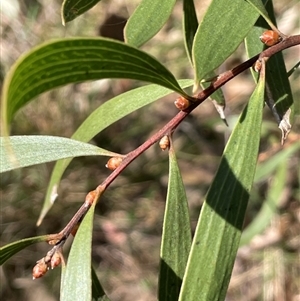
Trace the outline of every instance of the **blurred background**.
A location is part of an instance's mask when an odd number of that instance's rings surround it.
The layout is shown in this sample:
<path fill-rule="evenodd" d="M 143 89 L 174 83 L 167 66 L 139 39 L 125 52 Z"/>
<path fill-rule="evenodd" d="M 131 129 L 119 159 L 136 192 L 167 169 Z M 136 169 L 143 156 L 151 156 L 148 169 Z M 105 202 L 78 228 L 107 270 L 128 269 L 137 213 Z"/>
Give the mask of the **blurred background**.
<path fill-rule="evenodd" d="M 295 103 L 295 120 L 293 128 L 284 146 L 280 145 L 281 133 L 270 111 L 265 107 L 258 172 L 249 203 L 245 224 L 246 229 L 237 258 L 226 300 L 300 301 L 300 226 L 299 149 L 291 151 L 300 137 L 299 69 L 290 77 Z M 93 237 L 93 263 L 102 285 L 112 301 L 151 301 L 156 299 L 159 252 L 168 177 L 168 155 L 155 144 L 127 168 L 107 190 L 96 209 Z M 56 202 L 40 227 L 36 225 L 54 163 L 40 165 L 1 174 L 1 185 L 0 246 L 28 237 L 58 232 L 64 227 L 83 202 L 86 194 L 104 180 L 110 173 L 105 167 L 107 158 L 95 157 L 75 158 L 66 171 L 60 185 Z M 63 27 L 60 18 L 61 0 L 1 0 L 1 43 L 0 86 L 9 69 L 19 56 L 44 41 L 54 38 L 80 36 L 91 37 L 100 35 L 123 40 L 122 31 L 127 19 L 140 1 L 102 1 L 90 11 Z M 202 202 L 215 173 L 226 142 L 233 126 L 254 88 L 254 83 L 248 71 L 226 84 L 223 90 L 227 103 L 226 114 L 229 128 L 221 121 L 211 102 L 207 101 L 193 112 L 179 127 L 174 134 L 175 147 L 189 202 L 192 229 L 195 229 Z M 122 79 L 118 80 L 104 80 L 70 85 L 45 93 L 33 101 L 18 113 L 12 124 L 11 135 L 48 135 L 70 137 L 87 116 L 104 102 L 119 94 L 145 83 Z M 49 301 L 59 300 L 60 268 L 48 272 L 44 278 L 32 281 L 31 268 L 50 248 L 45 242 L 32 246 L 15 255 L 0 268 L 0 299 L 7 301 L 40 300 Z M 177 96 L 173 94 L 124 118 L 95 137 L 92 142 L 103 148 L 124 154 L 136 148 L 175 115 L 177 111 L 173 104 Z M 179 0 L 170 19 L 160 32 L 141 48 L 161 61 L 177 78 L 193 78 L 193 71 L 185 53 L 182 30 L 182 4 Z M 299 34 L 299 1 L 274 1 L 279 29 L 287 35 Z M 247 59 L 242 45 L 220 68 L 219 72 L 232 68 Z M 284 52 L 287 71 L 299 61 L 299 47 L 295 47 Z M 210 1 L 201 1 L 197 8 L 200 18 Z M 70 247 L 69 241 L 63 250 L 66 258 Z"/>

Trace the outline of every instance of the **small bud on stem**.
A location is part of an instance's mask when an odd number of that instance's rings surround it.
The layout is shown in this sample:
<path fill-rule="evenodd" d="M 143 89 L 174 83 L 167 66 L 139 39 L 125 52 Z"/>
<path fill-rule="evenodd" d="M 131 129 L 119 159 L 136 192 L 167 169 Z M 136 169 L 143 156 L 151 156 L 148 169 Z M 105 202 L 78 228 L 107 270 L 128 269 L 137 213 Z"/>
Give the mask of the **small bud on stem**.
<path fill-rule="evenodd" d="M 278 32 L 271 30 L 267 30 L 260 36 L 260 40 L 267 46 L 272 46 L 278 43 L 282 40 L 282 38 L 279 34 Z"/>
<path fill-rule="evenodd" d="M 59 250 L 55 252 L 52 257 L 50 263 L 51 269 L 53 269 L 61 264 L 62 258 L 62 254 Z"/>
<path fill-rule="evenodd" d="M 120 157 L 113 157 L 109 159 L 106 165 L 106 169 L 107 168 L 111 170 L 115 170 L 121 163 L 123 159 Z"/>
<path fill-rule="evenodd" d="M 45 262 L 45 258 L 40 259 L 42 260 L 37 261 L 37 263 L 34 267 L 32 273 L 33 279 L 36 279 L 41 277 L 44 276 L 49 269 L 49 265 Z"/>
<path fill-rule="evenodd" d="M 159 144 L 160 148 L 164 151 L 168 148 L 169 148 L 170 144 L 170 140 L 168 136 L 163 136 L 160 141 Z"/>
<path fill-rule="evenodd" d="M 190 105 L 189 99 L 188 101 L 186 98 L 185 98 L 181 96 L 179 97 L 178 97 L 174 103 L 176 107 L 180 110 L 184 110 L 188 108 Z"/>

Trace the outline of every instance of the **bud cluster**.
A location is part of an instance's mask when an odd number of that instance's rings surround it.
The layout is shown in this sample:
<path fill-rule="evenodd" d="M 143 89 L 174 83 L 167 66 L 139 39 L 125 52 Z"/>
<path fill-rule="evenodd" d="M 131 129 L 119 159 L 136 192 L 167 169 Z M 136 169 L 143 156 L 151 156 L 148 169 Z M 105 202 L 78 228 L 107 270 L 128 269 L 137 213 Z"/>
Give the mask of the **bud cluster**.
<path fill-rule="evenodd" d="M 61 248 L 57 248 L 55 247 L 47 253 L 47 255 L 38 261 L 37 262 L 32 271 L 33 280 L 34 279 L 40 278 L 45 275 L 50 268 L 53 269 L 58 266 L 60 265 L 63 260 L 63 256 L 61 250 Z"/>

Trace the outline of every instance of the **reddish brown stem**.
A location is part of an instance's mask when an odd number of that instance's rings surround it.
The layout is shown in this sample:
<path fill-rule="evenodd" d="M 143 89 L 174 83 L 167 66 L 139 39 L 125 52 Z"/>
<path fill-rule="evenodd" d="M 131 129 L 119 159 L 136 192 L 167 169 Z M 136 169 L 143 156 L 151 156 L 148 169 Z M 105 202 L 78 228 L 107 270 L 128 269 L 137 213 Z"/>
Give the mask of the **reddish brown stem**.
<path fill-rule="evenodd" d="M 102 193 L 105 191 L 106 187 L 102 185 L 99 185 L 96 190 L 92 191 L 88 193 L 85 199 L 85 201 L 62 231 L 56 234 L 49 235 L 47 240 L 49 244 L 56 245 L 60 245 L 64 243 L 64 242 L 69 236 L 76 227 L 81 221 L 92 205 L 93 203 L 98 201 Z"/>
<path fill-rule="evenodd" d="M 120 166 L 115 170 L 105 179 L 101 185 L 106 185 L 107 188 L 123 170 L 134 160 L 142 153 L 155 143 L 160 140 L 163 136 L 167 135 L 173 132 L 186 116 L 190 113 L 213 93 L 222 86 L 229 81 L 235 77 L 239 74 L 251 67 L 259 59 L 268 58 L 277 53 L 283 50 L 291 47 L 300 44 L 300 35 L 295 35 L 297 36 L 292 36 L 285 39 L 281 42 L 265 50 L 259 54 L 253 57 L 236 67 L 219 75 L 215 81 L 211 83 L 209 87 L 199 93 L 195 99 L 194 97 L 195 102 L 189 106 L 189 108 L 184 111 L 181 111 L 172 119 L 160 130 L 151 137 L 136 149 L 131 152 L 127 154 Z"/>
<path fill-rule="evenodd" d="M 195 97 L 191 97 L 192 104 L 185 110 L 178 112 L 166 125 L 136 149 L 126 155 L 120 165 L 97 187 L 96 191 L 101 191 L 101 193 L 109 186 L 128 165 L 155 143 L 159 141 L 163 136 L 171 134 L 183 120 L 189 114 L 213 93 L 229 81 L 252 66 L 258 60 L 266 59 L 283 50 L 300 44 L 300 35 L 293 36 L 284 38 L 281 42 L 269 48 L 258 54 L 236 67 L 219 75 L 216 80 L 211 83 L 209 87 L 202 91 Z M 87 199 L 68 224 L 59 234 L 53 235 L 53 242 L 60 245 L 70 234 L 72 230 L 82 219 L 87 212 L 95 198 L 91 202 L 87 202 Z M 99 193 L 97 199 L 99 198 Z"/>

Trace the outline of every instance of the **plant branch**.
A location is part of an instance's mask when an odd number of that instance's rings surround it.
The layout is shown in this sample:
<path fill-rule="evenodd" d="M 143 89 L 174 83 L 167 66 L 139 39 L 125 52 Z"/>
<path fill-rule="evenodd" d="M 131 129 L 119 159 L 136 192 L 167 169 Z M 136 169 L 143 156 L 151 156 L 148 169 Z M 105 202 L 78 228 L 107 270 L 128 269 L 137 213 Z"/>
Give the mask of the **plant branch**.
<path fill-rule="evenodd" d="M 53 252 L 49 251 L 48 254 L 52 254 L 58 247 L 61 248 L 68 236 L 74 231 L 85 215 L 91 206 L 93 202 L 98 201 L 100 196 L 106 189 L 120 174 L 128 165 L 155 143 L 159 141 L 163 136 L 170 135 L 184 119 L 188 115 L 203 102 L 213 93 L 229 81 L 244 71 L 253 66 L 254 63 L 258 60 L 263 63 L 270 57 L 283 50 L 300 44 L 300 35 L 296 35 L 294 36 L 286 37 L 279 43 L 265 50 L 244 62 L 236 67 L 221 74 L 213 81 L 211 83 L 209 87 L 202 91 L 196 96 L 189 98 L 190 104 L 188 108 L 179 112 L 162 128 L 137 148 L 126 155 L 124 157 L 121 163 L 95 190 L 88 193 L 85 201 L 64 229 L 57 234 L 49 235 L 48 242 L 55 245 L 53 248 Z"/>
<path fill-rule="evenodd" d="M 166 125 L 141 145 L 136 149 L 126 155 L 124 159 L 118 168 L 111 173 L 104 181 L 101 185 L 108 187 L 123 170 L 134 160 L 151 146 L 162 138 L 163 136 L 168 135 L 173 132 L 176 128 L 183 120 L 189 114 L 212 94 L 221 87 L 229 81 L 244 71 L 253 66 L 253 65 L 258 59 L 261 60 L 264 58 L 268 58 L 283 50 L 300 44 L 300 35 L 295 35 L 284 39 L 279 43 L 267 49 L 234 68 L 223 73 L 218 76 L 215 81 L 213 81 L 209 87 L 202 91 L 195 97 L 193 98 L 193 102 L 186 110 L 178 112 L 176 116 L 171 119 Z"/>

